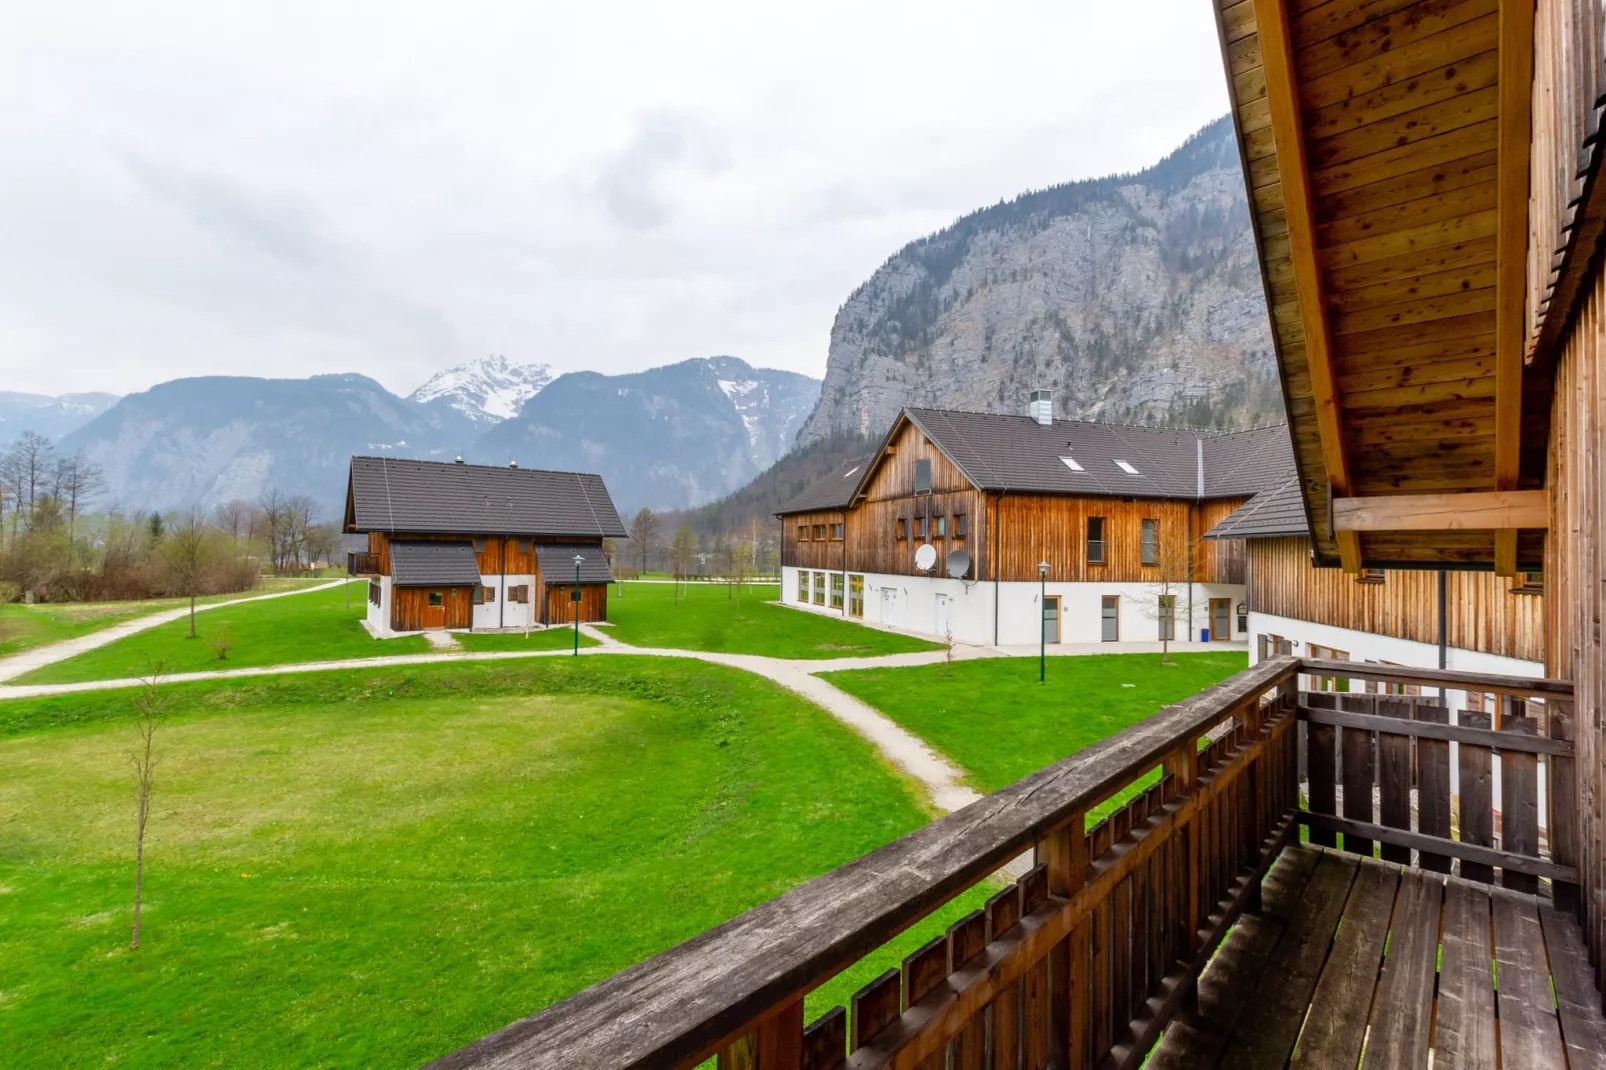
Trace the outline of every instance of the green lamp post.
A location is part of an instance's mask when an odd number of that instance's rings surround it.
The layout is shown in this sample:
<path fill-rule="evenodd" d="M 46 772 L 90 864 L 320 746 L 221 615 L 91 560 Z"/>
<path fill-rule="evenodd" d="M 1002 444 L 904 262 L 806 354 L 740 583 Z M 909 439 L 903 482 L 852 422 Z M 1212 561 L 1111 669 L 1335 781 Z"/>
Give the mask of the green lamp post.
<path fill-rule="evenodd" d="M 1040 643 L 1040 683 L 1046 682 L 1046 578 L 1050 563 L 1043 561 L 1038 564 L 1040 579 L 1039 623 Z"/>
<path fill-rule="evenodd" d="M 579 646 L 579 627 L 580 605 L 582 596 L 580 584 L 581 576 L 581 568 L 584 558 L 578 554 L 574 557 L 575 571 L 575 584 L 571 594 L 574 620 L 574 641 L 573 654 L 577 657 Z"/>

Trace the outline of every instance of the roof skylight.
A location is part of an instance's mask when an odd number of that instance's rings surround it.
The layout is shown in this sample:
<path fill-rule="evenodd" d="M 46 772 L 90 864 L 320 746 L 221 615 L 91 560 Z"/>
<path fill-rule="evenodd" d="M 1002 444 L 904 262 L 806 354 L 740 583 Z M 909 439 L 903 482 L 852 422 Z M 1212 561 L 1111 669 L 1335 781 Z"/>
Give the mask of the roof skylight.
<path fill-rule="evenodd" d="M 1080 472 L 1084 471 L 1083 466 L 1073 458 L 1069 456 L 1061 456 L 1060 459 L 1067 467 L 1073 471 Z"/>
<path fill-rule="evenodd" d="M 861 466 L 855 466 L 844 473 L 843 478 L 846 478 L 850 477 L 859 471 Z"/>
<path fill-rule="evenodd" d="M 1114 463 L 1124 472 L 1128 474 L 1135 475 L 1140 474 L 1136 468 L 1128 462 L 1124 460 L 1115 460 Z"/>

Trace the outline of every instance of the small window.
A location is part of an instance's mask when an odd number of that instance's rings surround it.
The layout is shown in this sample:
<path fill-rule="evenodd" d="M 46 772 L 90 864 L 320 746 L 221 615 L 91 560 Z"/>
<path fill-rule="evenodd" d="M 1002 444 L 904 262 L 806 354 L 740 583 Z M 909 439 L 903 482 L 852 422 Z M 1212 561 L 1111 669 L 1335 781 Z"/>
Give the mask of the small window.
<path fill-rule="evenodd" d="M 1543 594 L 1544 589 L 1542 572 L 1527 571 L 1518 573 L 1518 584 L 1511 588 L 1511 593 L 1522 594 Z"/>
<path fill-rule="evenodd" d="M 1089 517 L 1087 521 L 1087 562 L 1097 564 L 1105 564 L 1105 517 Z"/>
<path fill-rule="evenodd" d="M 826 573 L 817 571 L 813 573 L 813 603 L 817 605 L 825 605 Z"/>
<path fill-rule="evenodd" d="M 946 520 L 946 516 L 938 516 L 934 518 L 934 533 L 936 538 L 945 538 L 947 533 Z"/>
<path fill-rule="evenodd" d="M 827 526 L 824 524 L 815 524 L 813 527 L 813 539 L 816 541 L 826 541 L 827 537 Z"/>
<path fill-rule="evenodd" d="M 517 543 L 517 553 L 521 555 L 527 555 L 529 552 L 529 541 L 521 538 Z"/>
<path fill-rule="evenodd" d="M 864 613 L 864 575 L 849 575 L 848 580 L 848 611 L 850 616 L 863 618 Z"/>
<path fill-rule="evenodd" d="M 810 541 L 811 530 L 811 526 L 807 524 L 800 524 L 797 530 L 797 537 L 798 541 L 803 542 Z"/>
<path fill-rule="evenodd" d="M 483 553 L 485 549 L 486 541 L 484 538 L 477 538 L 472 541 L 476 553 Z"/>
<path fill-rule="evenodd" d="M 847 478 L 852 476 L 858 472 L 862 466 L 857 465 L 844 473 L 843 478 Z"/>
<path fill-rule="evenodd" d="M 810 601 L 811 573 L 807 570 L 800 570 L 797 575 L 797 590 L 796 601 L 806 603 Z"/>
<path fill-rule="evenodd" d="M 1114 460 L 1116 466 L 1129 475 L 1138 475 L 1140 474 L 1136 468 L 1128 462 L 1124 460 Z"/>
<path fill-rule="evenodd" d="M 1356 577 L 1356 582 L 1366 584 L 1383 584 L 1385 581 L 1385 575 L 1383 569 L 1376 569 L 1369 568 L 1362 569 Z"/>
<path fill-rule="evenodd" d="M 833 541 L 842 541 L 845 536 L 845 524 L 839 522 L 831 525 L 831 529 L 830 536 Z"/>
<path fill-rule="evenodd" d="M 920 459 L 915 462 L 915 482 L 914 489 L 915 493 L 929 493 L 932 488 L 932 462 L 928 459 Z"/>
<path fill-rule="evenodd" d="M 527 604 L 530 598 L 530 585 L 525 584 L 508 587 L 507 600 L 512 603 Z"/>
<path fill-rule="evenodd" d="M 963 539 L 967 537 L 967 514 L 963 513 L 956 513 L 954 516 L 954 529 L 953 534 L 955 539 Z"/>
<path fill-rule="evenodd" d="M 929 528 L 928 526 L 929 518 L 924 516 L 916 517 L 916 538 L 923 540 L 927 540 Z"/>
<path fill-rule="evenodd" d="M 432 591 L 427 595 L 427 603 L 429 607 L 443 607 L 444 601 L 442 592 Z"/>
<path fill-rule="evenodd" d="M 1061 456 L 1060 459 L 1069 469 L 1076 472 L 1080 472 L 1084 471 L 1083 466 L 1073 458 L 1069 456 Z"/>
<path fill-rule="evenodd" d="M 896 539 L 903 540 L 907 538 L 907 520 L 904 518 L 898 518 L 896 526 Z"/>
<path fill-rule="evenodd" d="M 481 585 L 474 588 L 473 597 L 473 603 L 476 605 L 481 605 L 489 603 L 494 603 L 496 591 L 492 588 Z"/>
<path fill-rule="evenodd" d="M 844 605 L 845 578 L 842 573 L 832 573 L 830 579 L 830 606 L 834 609 L 842 609 Z"/>
<path fill-rule="evenodd" d="M 1142 557 L 1141 564 L 1149 566 L 1159 565 L 1159 533 L 1158 520 L 1145 518 L 1141 522 L 1141 551 Z"/>
<path fill-rule="evenodd" d="M 1160 595 L 1159 600 L 1159 639 L 1163 641 L 1175 641 L 1175 617 L 1176 595 Z"/>
<path fill-rule="evenodd" d="M 368 593 L 369 601 L 375 606 L 380 606 L 382 603 L 382 588 L 380 583 L 376 581 L 370 581 L 368 587 Z"/>

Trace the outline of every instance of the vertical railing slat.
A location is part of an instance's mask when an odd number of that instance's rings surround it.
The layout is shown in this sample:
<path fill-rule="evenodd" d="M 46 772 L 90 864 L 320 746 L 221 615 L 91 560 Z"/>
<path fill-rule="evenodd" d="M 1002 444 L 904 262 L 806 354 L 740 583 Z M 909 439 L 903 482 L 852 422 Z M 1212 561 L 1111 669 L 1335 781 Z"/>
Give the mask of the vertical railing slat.
<path fill-rule="evenodd" d="M 1501 753 L 1501 847 L 1506 851 L 1530 857 L 1538 857 L 1538 763 L 1536 754 L 1506 750 Z M 1500 731 L 1516 735 L 1537 736 L 1538 728 L 1526 714 L 1526 703 L 1521 697 L 1502 696 L 1503 713 Z M 1538 891 L 1538 878 L 1503 868 L 1501 882 L 1504 887 L 1531 894 Z"/>
<path fill-rule="evenodd" d="M 1458 742 L 1459 820 L 1461 842 L 1493 847 L 1492 751 L 1489 747 Z M 1484 883 L 1493 882 L 1493 870 L 1488 865 L 1461 860 L 1458 871 L 1463 878 Z M 1492 720 L 1488 714 L 1462 710 L 1459 715 L 1459 723 L 1467 727 L 1489 729 Z"/>

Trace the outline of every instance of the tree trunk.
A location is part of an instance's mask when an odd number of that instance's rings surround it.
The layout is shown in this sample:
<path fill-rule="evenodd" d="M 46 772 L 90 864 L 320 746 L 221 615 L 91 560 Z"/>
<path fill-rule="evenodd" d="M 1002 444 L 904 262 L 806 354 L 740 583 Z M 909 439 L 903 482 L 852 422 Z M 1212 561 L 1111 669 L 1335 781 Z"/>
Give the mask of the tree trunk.
<path fill-rule="evenodd" d="M 195 608 L 196 606 L 196 596 L 192 593 L 190 597 L 189 630 L 189 638 L 196 638 Z"/>

